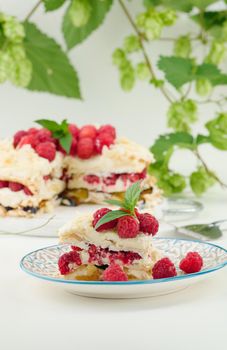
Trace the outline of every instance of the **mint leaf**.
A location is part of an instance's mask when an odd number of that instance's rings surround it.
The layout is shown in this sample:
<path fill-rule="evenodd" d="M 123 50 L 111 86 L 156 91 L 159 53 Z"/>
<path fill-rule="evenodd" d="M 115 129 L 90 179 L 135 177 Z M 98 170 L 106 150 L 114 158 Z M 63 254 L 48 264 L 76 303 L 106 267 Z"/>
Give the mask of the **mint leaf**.
<path fill-rule="evenodd" d="M 113 200 L 106 200 L 105 202 L 109 204 L 117 206 L 122 207 L 124 206 L 124 202 L 117 200 L 111 199 Z"/>
<path fill-rule="evenodd" d="M 72 137 L 71 133 L 67 133 L 67 134 L 61 137 L 60 140 L 60 144 L 67 153 L 69 154 L 72 142 Z"/>
<path fill-rule="evenodd" d="M 165 77 L 168 81 L 171 84 L 177 89 L 178 89 L 186 83 L 190 82 L 194 79 L 194 75 L 195 67 L 192 59 L 173 56 L 161 56 L 158 62 L 158 68 L 164 72 L 165 73 Z"/>
<path fill-rule="evenodd" d="M 198 66 L 195 74 L 197 79 L 202 77 L 207 79 L 211 82 L 213 86 L 220 85 L 226 85 L 227 83 L 227 75 L 221 72 L 219 68 L 215 65 L 213 64 L 205 63 L 199 66 Z"/>
<path fill-rule="evenodd" d="M 68 49 L 70 49 L 77 45 L 83 41 L 96 29 L 101 25 L 113 2 L 113 0 L 105 0 L 101 1 L 93 0 L 89 0 L 91 8 L 91 12 L 90 17 L 87 23 L 83 26 L 78 28 L 74 26 L 71 20 L 69 11 L 70 7 L 67 10 L 63 20 L 63 28 L 62 28 L 64 36 Z"/>
<path fill-rule="evenodd" d="M 25 21 L 24 26 L 26 34 L 24 45 L 28 59 L 31 61 L 33 69 L 32 78 L 30 84 L 26 87 L 33 91 L 43 91 L 63 96 L 77 98 L 81 98 L 79 86 L 79 82 L 77 74 L 70 62 L 67 56 L 56 42 L 38 29 L 34 24 Z"/>
<path fill-rule="evenodd" d="M 59 129 L 59 124 L 56 122 L 51 120 L 43 119 L 39 119 L 41 120 L 36 120 L 35 122 L 45 128 L 51 131 L 52 132 L 58 131 Z"/>
<path fill-rule="evenodd" d="M 55 10 L 59 8 L 64 4 L 66 0 L 43 0 L 44 2 L 45 10 L 47 11 L 51 11 Z"/>
<path fill-rule="evenodd" d="M 188 233 L 190 236 L 190 232 L 194 233 L 194 232 L 198 234 L 206 237 L 209 239 L 216 239 L 221 237 L 222 236 L 222 232 L 220 228 L 218 226 L 209 224 L 197 224 L 193 225 L 188 225 L 181 227 L 178 228 L 179 232 L 183 229 L 187 235 L 187 231 L 189 231 Z"/>
<path fill-rule="evenodd" d="M 124 211 L 120 210 L 114 210 L 116 211 L 111 211 L 104 215 L 97 223 L 95 227 L 95 229 L 99 228 L 102 225 L 106 223 L 121 217 L 127 216 L 131 215 L 130 214 Z"/>
<path fill-rule="evenodd" d="M 136 182 L 126 190 L 124 198 L 124 208 L 128 209 L 132 214 L 134 211 L 134 209 L 139 199 L 140 195 L 142 191 L 141 186 L 141 181 L 137 181 L 139 182 Z"/>

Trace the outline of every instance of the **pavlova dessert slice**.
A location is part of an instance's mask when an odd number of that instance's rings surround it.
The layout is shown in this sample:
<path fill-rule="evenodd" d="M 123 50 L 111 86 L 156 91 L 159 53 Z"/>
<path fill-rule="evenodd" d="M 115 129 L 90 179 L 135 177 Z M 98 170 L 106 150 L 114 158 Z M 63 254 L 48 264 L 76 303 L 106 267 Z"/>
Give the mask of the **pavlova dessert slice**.
<path fill-rule="evenodd" d="M 19 132 L 14 135 L 14 140 L 4 140 L 0 142 L 0 216 L 32 216 L 40 212 L 48 211 L 54 205 L 59 202 L 58 195 L 65 189 L 65 183 L 62 179 L 62 163 L 63 157 L 61 153 L 56 151 L 55 141 L 51 137 L 49 131 L 44 129 L 38 130 L 31 129 L 26 132 Z"/>
<path fill-rule="evenodd" d="M 159 225 L 155 217 L 148 213 L 140 213 L 135 207 L 141 193 L 141 182 L 137 182 L 127 189 L 123 202 L 114 202 L 121 207 L 117 210 L 111 210 L 107 208 L 102 208 L 91 214 L 79 215 L 71 222 L 62 227 L 59 232 L 60 238 L 60 243 L 69 244 L 69 251 L 63 254 L 59 259 L 58 263 L 60 274 L 67 279 L 88 280 L 121 281 L 131 279 L 150 279 L 152 275 L 152 269 L 154 265 L 161 257 L 161 253 L 155 246 L 152 237 L 157 233 Z"/>
<path fill-rule="evenodd" d="M 74 131 L 74 142 L 76 145 L 75 154 L 65 158 L 65 164 L 67 169 L 68 179 L 66 196 L 66 204 L 68 199 L 72 203 L 78 204 L 81 203 L 93 203 L 102 204 L 108 199 L 122 199 L 128 187 L 137 181 L 142 180 L 144 189 L 141 193 L 140 197 L 140 201 L 148 206 L 156 205 L 160 200 L 160 192 L 155 184 L 156 179 L 147 173 L 148 166 L 153 161 L 153 157 L 149 150 L 138 144 L 125 138 L 117 138 L 115 128 L 110 125 L 104 125 L 98 128 L 92 125 L 87 125 L 80 129 Z"/>

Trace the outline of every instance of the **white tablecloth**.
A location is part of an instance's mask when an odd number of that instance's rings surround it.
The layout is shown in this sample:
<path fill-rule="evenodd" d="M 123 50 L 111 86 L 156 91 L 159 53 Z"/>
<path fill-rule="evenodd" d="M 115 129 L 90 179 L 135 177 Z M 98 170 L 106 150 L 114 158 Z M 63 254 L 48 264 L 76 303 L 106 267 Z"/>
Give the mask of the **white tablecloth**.
<path fill-rule="evenodd" d="M 30 277 L 20 270 L 19 263 L 21 257 L 30 251 L 38 248 L 56 243 L 56 239 L 38 238 L 28 237 L 0 236 L 0 350 L 61 350 L 65 349 L 88 350 L 92 349 L 103 350 L 114 350 L 118 349 L 133 350 L 145 349 L 154 350 L 199 350 L 227 349 L 227 267 L 212 275 L 213 277 L 178 293 L 159 297 L 129 300 L 108 300 L 84 298 L 69 294 L 43 281 Z M 227 217 L 227 194 L 219 191 L 204 197 L 205 210 L 193 221 L 210 221 Z M 227 237 L 226 236 L 217 242 L 227 248 Z"/>

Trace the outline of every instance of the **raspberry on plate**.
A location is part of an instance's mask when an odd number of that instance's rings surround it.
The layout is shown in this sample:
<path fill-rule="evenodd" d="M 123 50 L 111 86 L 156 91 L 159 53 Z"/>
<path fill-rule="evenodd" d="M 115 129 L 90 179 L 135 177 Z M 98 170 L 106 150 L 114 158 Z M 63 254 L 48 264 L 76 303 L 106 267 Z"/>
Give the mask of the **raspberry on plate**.
<path fill-rule="evenodd" d="M 70 132 L 75 139 L 77 139 L 78 135 L 79 135 L 79 131 L 80 131 L 78 127 L 74 124 L 69 124 L 69 125 L 68 127 Z"/>
<path fill-rule="evenodd" d="M 52 142 L 55 140 L 52 137 L 52 135 L 50 131 L 44 128 L 42 129 L 40 129 L 37 133 L 36 135 L 38 140 L 39 140 L 40 143 L 50 141 L 48 142 Z"/>
<path fill-rule="evenodd" d="M 15 148 L 17 146 L 22 138 L 23 137 L 27 135 L 27 132 L 23 130 L 21 130 L 17 132 L 14 136 L 13 144 Z"/>
<path fill-rule="evenodd" d="M 93 155 L 94 151 L 94 143 L 92 138 L 85 137 L 80 139 L 79 140 L 77 146 L 77 154 L 79 158 L 83 159 L 87 159 L 91 157 Z"/>
<path fill-rule="evenodd" d="M 15 182 L 11 182 L 10 180 L 9 184 L 9 188 L 14 192 L 17 192 L 23 189 L 24 186 L 22 184 Z"/>
<path fill-rule="evenodd" d="M 77 251 L 73 250 L 74 251 L 71 251 L 62 255 L 59 259 L 58 262 L 58 266 L 61 274 L 64 275 L 70 272 L 69 264 L 72 263 L 76 264 L 76 265 L 80 266 L 82 263 L 79 253 Z"/>
<path fill-rule="evenodd" d="M 9 185 L 8 181 L 5 181 L 1 180 L 0 183 L 0 189 L 3 188 L 9 187 L 7 186 Z"/>
<path fill-rule="evenodd" d="M 144 233 L 149 235 L 151 234 L 154 236 L 158 231 L 159 227 L 159 223 L 155 217 L 148 213 L 144 213 L 139 215 L 139 227 L 140 231 Z"/>
<path fill-rule="evenodd" d="M 98 134 L 105 133 L 110 134 L 115 140 L 116 136 L 116 129 L 111 125 L 108 124 L 106 125 L 101 126 L 98 130 Z"/>
<path fill-rule="evenodd" d="M 54 144 L 50 142 L 45 142 L 37 145 L 35 149 L 36 151 L 40 157 L 48 159 L 49 161 L 53 161 L 55 159 L 56 153 L 56 148 Z"/>
<path fill-rule="evenodd" d="M 180 261 L 179 268 L 186 273 L 195 273 L 200 271 L 203 265 L 203 260 L 200 254 L 196 252 L 188 252 L 186 256 Z"/>
<path fill-rule="evenodd" d="M 110 147 L 110 145 L 114 143 L 114 139 L 112 135 L 108 133 L 102 133 L 98 135 L 95 140 L 95 151 L 99 154 L 101 154 L 104 146 Z"/>
<path fill-rule="evenodd" d="M 111 212 L 111 210 L 107 208 L 102 208 L 98 210 L 93 214 L 93 217 L 92 226 L 95 228 L 96 225 L 101 218 L 109 212 Z M 117 220 L 112 220 L 102 225 L 96 229 L 96 231 L 101 232 L 106 230 L 110 230 L 116 227 L 117 223 Z"/>
<path fill-rule="evenodd" d="M 135 218 L 131 216 L 127 215 L 118 219 L 117 230 L 119 237 L 124 238 L 132 238 L 136 237 L 139 232 L 139 224 L 136 218 Z"/>
<path fill-rule="evenodd" d="M 79 132 L 79 136 L 80 140 L 82 138 L 88 138 L 95 139 L 97 134 L 97 130 L 95 126 L 91 125 L 86 125 L 82 127 Z"/>
<path fill-rule="evenodd" d="M 152 271 L 152 275 L 154 279 L 167 278 L 176 276 L 177 274 L 175 266 L 172 261 L 168 258 L 167 257 L 165 258 L 160 259 L 162 260 L 157 261 L 153 267 Z"/>
<path fill-rule="evenodd" d="M 103 281 L 127 281 L 128 279 L 127 275 L 126 274 L 123 270 L 120 265 L 113 263 L 104 271 L 102 277 Z"/>

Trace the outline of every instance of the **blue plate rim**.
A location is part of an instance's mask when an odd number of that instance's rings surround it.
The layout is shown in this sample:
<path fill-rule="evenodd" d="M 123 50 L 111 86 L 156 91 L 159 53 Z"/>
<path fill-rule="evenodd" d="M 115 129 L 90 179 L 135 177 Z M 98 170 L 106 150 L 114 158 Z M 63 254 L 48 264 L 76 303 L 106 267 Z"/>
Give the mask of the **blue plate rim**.
<path fill-rule="evenodd" d="M 117 281 L 113 282 L 103 281 L 89 281 L 69 280 L 58 278 L 44 276 L 37 273 L 32 272 L 25 268 L 23 264 L 24 260 L 30 255 L 39 251 L 50 248 L 56 247 L 62 245 L 56 244 L 50 246 L 46 246 L 30 252 L 23 256 L 20 262 L 20 268 L 27 274 L 37 278 L 51 282 L 64 283 L 62 284 L 91 285 L 99 285 L 97 286 L 104 285 L 141 285 L 154 284 L 166 282 L 171 282 L 188 279 L 207 274 L 214 272 L 227 266 L 227 260 L 223 263 L 209 269 L 205 269 L 200 271 L 196 273 L 179 275 L 174 277 L 158 279 L 143 280 L 129 281 Z M 205 242 L 200 240 L 183 238 L 159 237 L 154 237 L 154 240 L 162 240 L 183 241 L 194 242 L 199 243 L 203 245 L 208 245 L 212 247 L 215 247 L 223 251 L 227 254 L 227 250 L 223 247 L 209 242 Z"/>

